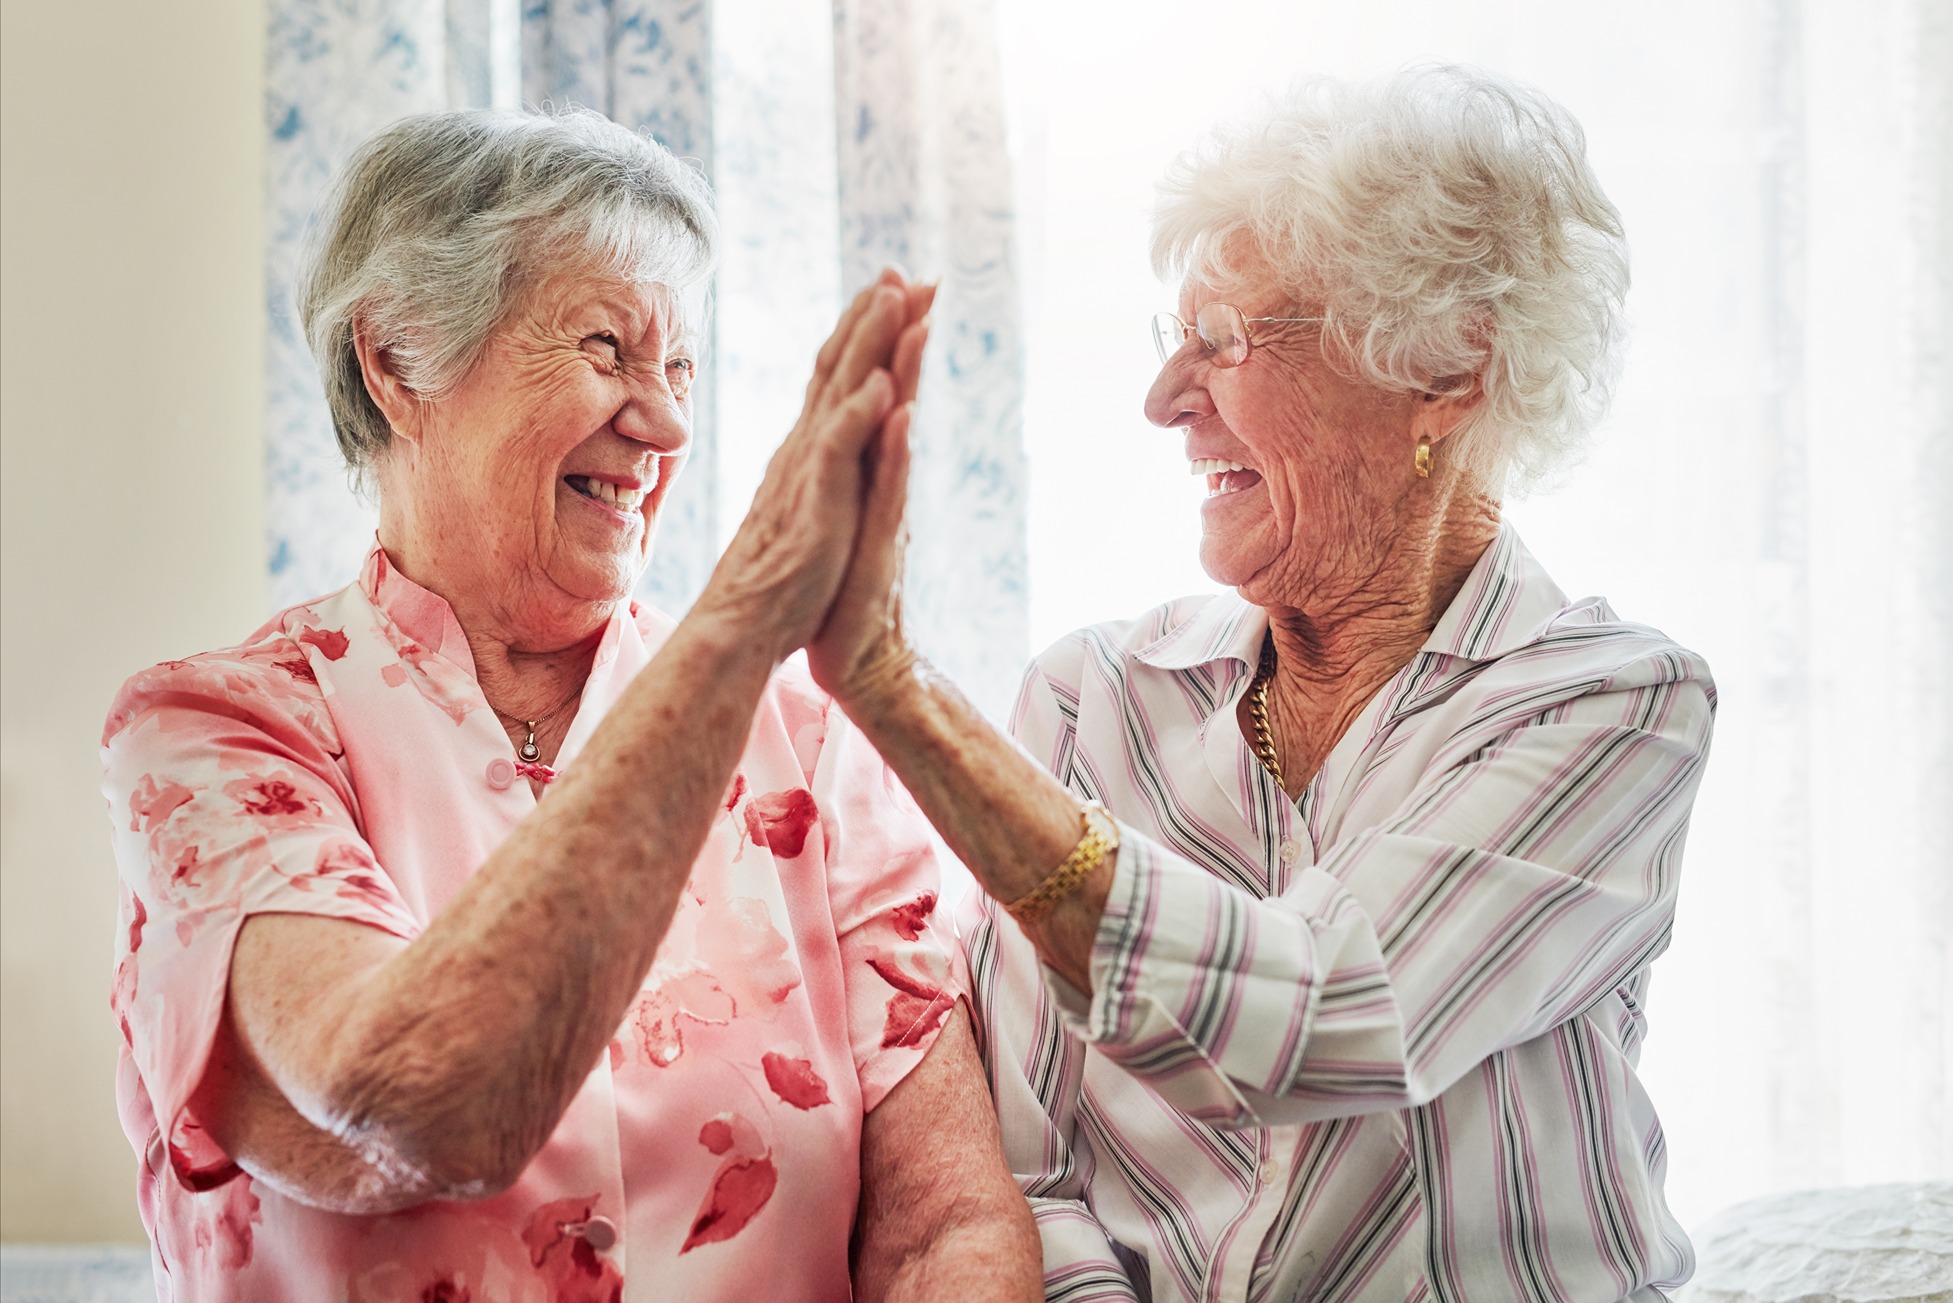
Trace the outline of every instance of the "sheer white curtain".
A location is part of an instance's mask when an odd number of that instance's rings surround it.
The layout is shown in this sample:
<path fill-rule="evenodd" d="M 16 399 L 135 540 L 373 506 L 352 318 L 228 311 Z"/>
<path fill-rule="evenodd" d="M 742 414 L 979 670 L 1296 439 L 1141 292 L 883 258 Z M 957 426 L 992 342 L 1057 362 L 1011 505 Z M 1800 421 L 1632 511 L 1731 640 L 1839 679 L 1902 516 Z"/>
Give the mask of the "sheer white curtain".
<path fill-rule="evenodd" d="M 1027 644 L 1024 467 L 1020 430 L 1023 365 L 1000 61 L 994 0 L 724 0 L 272 0 L 267 9 L 268 423 L 269 570 L 280 605 L 344 584 L 372 539 L 373 511 L 347 488 L 314 369 L 290 307 L 291 276 L 302 239 L 331 173 L 362 138 L 404 114 L 448 107 L 573 103 L 595 109 L 697 161 L 718 188 L 725 246 L 688 470 L 666 507 L 641 595 L 674 614 L 688 606 L 743 513 L 768 457 L 796 418 L 813 358 L 845 299 L 889 261 L 942 283 L 918 420 L 908 612 L 921 641 L 993 715 L 1007 709 Z"/>
<path fill-rule="evenodd" d="M 1659 0 L 1639 6 L 1569 6 L 1546 0 L 1412 0 L 1364 5 L 1288 0 L 1189 9 L 1163 0 L 1128 0 L 1114 21 L 1091 0 L 1009 0 L 1004 11 L 1029 298 L 1032 634 L 1038 646 L 1074 626 L 1210 587 L 1194 563 L 1198 495 L 1173 437 L 1144 424 L 1139 401 L 1155 370 L 1146 317 L 1172 300 L 1146 266 L 1146 219 L 1153 178 L 1206 123 L 1300 73 L 1370 74 L 1423 58 L 1483 63 L 1543 87 L 1584 122 L 1598 175 L 1624 213 L 1635 263 L 1629 367 L 1597 449 L 1556 488 L 1508 507 L 1532 547 L 1570 593 L 1606 593 L 1626 617 L 1655 625 L 1709 657 L 1722 691 L 1717 740 L 1689 842 L 1674 946 L 1656 965 L 1644 1072 L 1668 1129 L 1671 1202 L 1689 1224 L 1742 1197 L 1801 1187 L 1952 1176 L 1953 708 L 1945 680 L 1953 665 L 1953 408 L 1948 401 L 1953 234 L 1948 87 L 1953 21 L 1943 0 Z"/>

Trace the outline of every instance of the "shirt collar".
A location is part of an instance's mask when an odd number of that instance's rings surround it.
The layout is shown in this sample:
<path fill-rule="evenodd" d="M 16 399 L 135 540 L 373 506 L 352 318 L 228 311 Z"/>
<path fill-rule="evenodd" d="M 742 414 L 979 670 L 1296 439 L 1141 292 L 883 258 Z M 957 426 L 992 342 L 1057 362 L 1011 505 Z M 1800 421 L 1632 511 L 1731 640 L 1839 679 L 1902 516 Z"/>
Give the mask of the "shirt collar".
<path fill-rule="evenodd" d="M 1420 650 L 1475 661 L 1492 660 L 1526 643 L 1566 605 L 1566 597 L 1531 554 L 1510 524 L 1502 522 L 1498 535 L 1482 555 Z M 1202 604 L 1190 617 L 1133 654 L 1140 662 L 1166 670 L 1184 670 L 1228 659 L 1255 666 L 1268 623 L 1266 612 L 1230 592 Z"/>
<path fill-rule="evenodd" d="M 1257 663 L 1268 622 L 1266 611 L 1247 602 L 1231 591 L 1199 605 L 1190 617 L 1168 630 L 1164 635 L 1134 653 L 1134 658 L 1142 663 L 1165 670 L 1185 670 L 1228 659 L 1251 666 Z"/>
<path fill-rule="evenodd" d="M 469 644 L 447 600 L 414 582 L 395 568 L 377 539 L 361 570 L 359 585 L 371 603 L 407 638 L 478 677 Z M 609 621 L 592 665 L 592 675 L 615 660 L 636 610 L 631 603 L 619 602 Z"/>
<path fill-rule="evenodd" d="M 1474 661 L 1493 660 L 1534 640 L 1539 631 L 1567 606 L 1567 597 L 1535 559 L 1510 523 L 1502 523 L 1497 537 L 1485 551 L 1423 645 L 1422 650 Z"/>

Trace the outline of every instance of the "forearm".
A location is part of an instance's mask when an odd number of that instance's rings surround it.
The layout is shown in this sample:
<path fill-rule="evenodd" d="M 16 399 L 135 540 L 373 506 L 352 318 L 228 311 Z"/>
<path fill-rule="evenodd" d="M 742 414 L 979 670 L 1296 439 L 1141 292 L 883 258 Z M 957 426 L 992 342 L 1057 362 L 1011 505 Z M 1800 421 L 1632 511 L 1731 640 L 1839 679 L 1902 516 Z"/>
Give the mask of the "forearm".
<path fill-rule="evenodd" d="M 543 1144 L 611 1037 L 646 974 L 737 763 L 772 664 L 768 655 L 745 651 L 736 631 L 703 616 L 683 623 L 608 715 L 580 758 L 422 934 L 375 971 L 337 1021 L 314 1099 L 286 1089 L 307 1117 L 371 1156 L 393 1160 L 402 1181 L 484 1193 L 514 1178 Z"/>
<path fill-rule="evenodd" d="M 1002 1157 L 998 1129 L 969 1025 L 960 1010 L 953 1012 L 924 1059 L 865 1119 L 862 1140 L 862 1188 L 852 1255 L 856 1298 L 864 1300 L 1030 1300 L 1042 1298 L 1042 1251 L 1035 1222 Z"/>
<path fill-rule="evenodd" d="M 948 679 L 924 661 L 913 661 L 850 693 L 842 705 L 890 765 L 951 848 L 992 897 L 1008 903 L 1030 892 L 1064 860 L 1081 838 L 1080 800 L 975 709 Z M 1090 957 L 1113 868 L 1110 858 L 1073 893 L 1025 930 L 1046 962 L 1082 991 L 1090 992 Z"/>
<path fill-rule="evenodd" d="M 907 1243 L 895 1238 L 863 1243 L 856 1254 L 855 1298 L 862 1303 L 941 1299 L 972 1303 L 1001 1303 L 1042 1297 L 1042 1247 L 1023 1200 L 1012 1192 L 1008 1205 L 1001 1199 L 961 1199 L 946 1220 L 931 1226 L 932 1235 L 923 1243 Z"/>

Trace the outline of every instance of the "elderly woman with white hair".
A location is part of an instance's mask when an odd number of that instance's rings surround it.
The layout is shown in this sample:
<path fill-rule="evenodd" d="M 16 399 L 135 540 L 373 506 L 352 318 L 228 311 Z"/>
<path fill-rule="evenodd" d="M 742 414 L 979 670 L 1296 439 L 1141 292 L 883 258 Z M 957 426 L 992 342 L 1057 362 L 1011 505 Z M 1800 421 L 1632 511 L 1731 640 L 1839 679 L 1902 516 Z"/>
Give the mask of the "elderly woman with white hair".
<path fill-rule="evenodd" d="M 845 568 L 877 448 L 906 431 L 931 294 L 888 274 L 856 299 L 819 355 L 803 411 L 703 594 L 677 624 L 629 601 L 690 436 L 694 341 L 716 227 L 703 181 L 659 146 L 594 115 L 464 112 L 407 118 L 360 147 L 328 203 L 298 301 L 346 459 L 378 490 L 379 537 L 353 585 L 282 612 L 243 644 L 138 673 L 115 701 L 103 744 L 123 893 L 113 1003 L 124 1038 L 118 1090 L 164 1299 L 464 1303 L 1036 1297 L 1038 1238 L 1001 1156 L 938 898 L 928 827 L 863 739 L 787 656 L 821 630 Z"/>
<path fill-rule="evenodd" d="M 1507 488 L 1556 466 L 1603 412 L 1628 277 L 1621 222 L 1589 170 L 1579 127 L 1545 97 L 1481 72 L 1431 67 L 1364 84 L 1311 81 L 1183 157 L 1166 178 L 1155 220 L 1155 262 L 1180 284 L 1179 311 L 1156 322 L 1162 366 L 1144 407 L 1207 484 L 1200 559 L 1232 595 L 1184 599 L 1064 638 L 1034 662 L 1003 739 L 906 645 L 896 602 L 901 503 L 876 495 L 830 637 L 830 686 L 984 887 L 964 935 L 1006 1153 L 1037 1213 L 1051 1299 L 1651 1300 L 1690 1272 L 1689 1243 L 1663 1202 L 1663 1134 L 1636 1072 L 1651 963 L 1669 939 L 1684 835 L 1710 738 L 1715 692 L 1701 659 L 1594 598 L 1568 600 L 1501 518 Z M 1079 483 L 1075 510 L 1118 530 L 1121 508 Z"/>

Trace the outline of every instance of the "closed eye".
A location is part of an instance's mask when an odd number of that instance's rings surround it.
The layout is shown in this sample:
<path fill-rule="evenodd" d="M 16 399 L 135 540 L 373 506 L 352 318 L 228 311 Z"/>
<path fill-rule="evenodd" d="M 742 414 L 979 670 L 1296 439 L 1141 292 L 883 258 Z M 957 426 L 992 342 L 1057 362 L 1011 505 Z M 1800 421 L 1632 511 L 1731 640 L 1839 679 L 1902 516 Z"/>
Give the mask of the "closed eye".
<path fill-rule="evenodd" d="M 621 343 L 616 335 L 607 331 L 596 333 L 586 337 L 583 342 L 586 351 L 591 352 L 605 367 L 613 367 L 621 360 Z"/>

